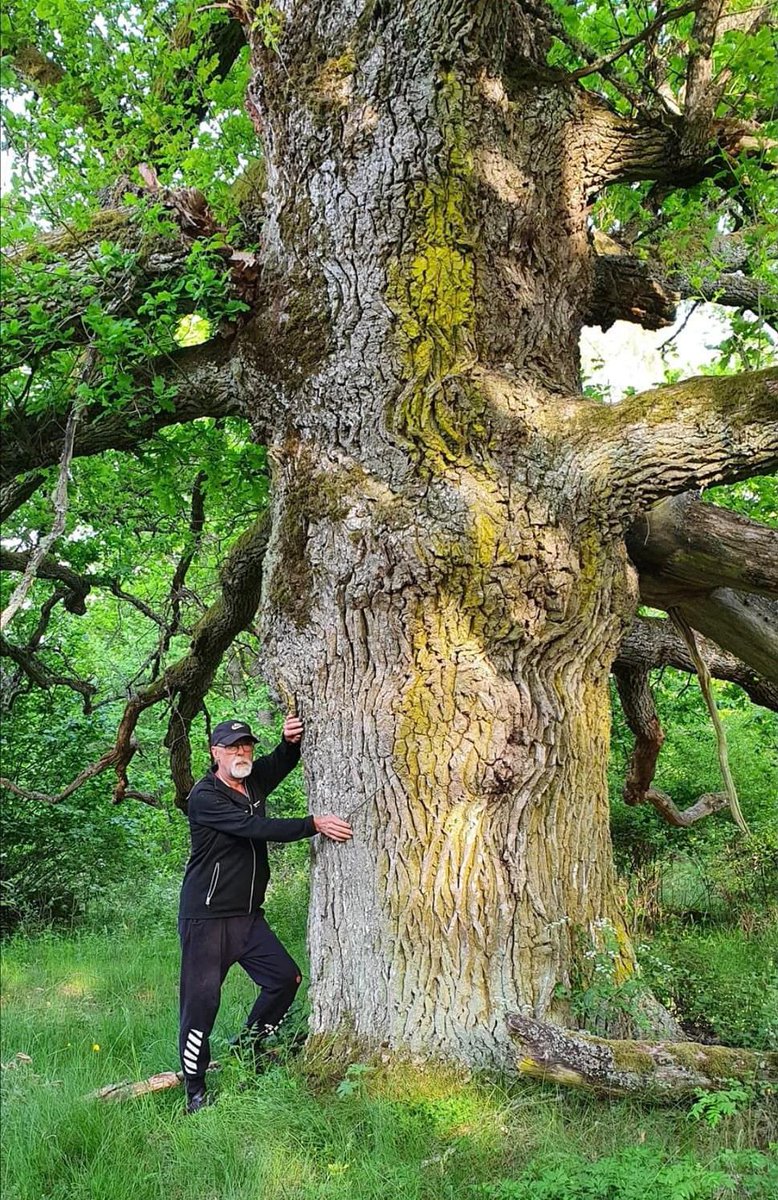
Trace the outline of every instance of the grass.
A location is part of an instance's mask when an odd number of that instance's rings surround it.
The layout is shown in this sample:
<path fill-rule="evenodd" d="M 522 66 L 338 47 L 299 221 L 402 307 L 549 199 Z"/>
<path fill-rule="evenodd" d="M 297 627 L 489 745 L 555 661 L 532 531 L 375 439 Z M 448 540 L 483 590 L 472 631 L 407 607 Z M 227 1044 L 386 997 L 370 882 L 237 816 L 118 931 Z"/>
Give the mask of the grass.
<path fill-rule="evenodd" d="M 219 1103 L 193 1118 L 183 1117 L 181 1089 L 113 1104 L 86 1099 L 87 1093 L 105 1084 L 175 1068 L 178 950 L 169 890 L 160 889 L 111 922 L 81 933 L 17 936 L 5 946 L 2 1044 L 4 1200 L 293 1200 L 450 1200 L 603 1197 L 613 1200 L 771 1196 L 776 1191 L 766 1146 L 778 1137 L 776 1119 L 758 1103 L 712 1128 L 688 1119 L 686 1109 L 654 1109 L 629 1101 L 606 1103 L 572 1093 L 509 1080 L 478 1078 L 451 1068 L 380 1062 L 339 1072 L 303 1070 L 298 1060 L 283 1061 L 261 1077 L 248 1077 L 239 1063 L 227 1060 L 213 1083 Z M 305 911 L 304 883 L 293 873 L 275 892 L 269 916 L 295 955 L 300 953 Z M 225 1039 L 238 1027 L 255 991 L 239 970 L 231 972 L 213 1040 L 213 1054 L 222 1059 Z"/>

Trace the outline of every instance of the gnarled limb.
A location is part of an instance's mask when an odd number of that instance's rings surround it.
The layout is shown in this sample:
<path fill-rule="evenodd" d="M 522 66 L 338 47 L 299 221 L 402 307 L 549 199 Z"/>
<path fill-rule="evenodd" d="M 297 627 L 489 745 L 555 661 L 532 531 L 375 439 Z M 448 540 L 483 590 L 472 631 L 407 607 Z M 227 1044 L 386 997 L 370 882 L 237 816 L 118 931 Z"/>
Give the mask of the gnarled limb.
<path fill-rule="evenodd" d="M 653 1042 L 633 1040 L 604 1040 L 582 1032 L 565 1030 L 512 1012 L 506 1019 L 509 1032 L 518 1044 L 517 1069 L 523 1074 L 545 1081 L 567 1085 L 610 1096 L 639 1095 L 649 1099 L 671 1101 L 691 1095 L 699 1089 L 714 1090 L 725 1088 L 734 1080 L 750 1083 L 778 1081 L 778 1053 L 712 1046 L 691 1042 Z"/>
<path fill-rule="evenodd" d="M 778 368 L 728 377 L 696 377 L 631 396 L 612 406 L 590 401 L 577 403 L 570 421 L 570 435 L 594 481 L 604 477 L 611 495 L 614 488 L 636 512 L 667 496 L 718 483 L 731 483 L 778 467 Z"/>
<path fill-rule="evenodd" d="M 648 670 L 614 663 L 613 672 L 625 717 L 635 739 L 623 792 L 624 801 L 630 805 L 649 803 L 672 825 L 687 828 L 702 818 L 727 806 L 729 801 L 726 793 L 706 793 L 684 811 L 679 810 L 668 794 L 651 786 L 655 772 L 657 759 L 665 738 L 655 705 Z"/>
<path fill-rule="evenodd" d="M 134 752 L 133 739 L 138 719 L 143 711 L 163 700 L 169 700 L 172 706 L 166 744 L 170 750 L 178 806 L 185 809 L 187 797 L 193 783 L 190 766 L 189 728 L 205 697 L 224 654 L 237 634 L 250 625 L 259 603 L 262 581 L 262 563 L 269 533 L 269 520 L 264 513 L 235 543 L 219 572 L 222 594 L 202 617 L 194 632 L 189 653 L 170 667 L 157 679 L 139 690 L 127 703 L 117 734 L 117 782 L 114 792 L 114 803 L 123 800 L 128 792 L 127 768 Z"/>
<path fill-rule="evenodd" d="M 691 673 L 696 670 L 686 645 L 676 632 L 670 620 L 653 617 L 637 617 L 622 640 L 614 667 L 641 669 L 647 671 L 667 666 Z M 723 650 L 713 642 L 703 638 L 698 638 L 698 645 L 712 676 L 717 679 L 738 684 L 755 703 L 778 712 L 778 686 L 748 667 L 732 654 Z"/>
<path fill-rule="evenodd" d="M 114 804 L 131 797 L 158 805 L 156 798 L 130 790 L 127 773 L 130 762 L 139 747 L 134 735 L 138 720 L 144 710 L 162 701 L 171 702 L 171 714 L 166 742 L 170 750 L 176 788 L 176 803 L 183 808 L 192 785 L 188 732 L 192 720 L 200 708 L 224 654 L 238 633 L 250 626 L 256 612 L 262 586 L 262 562 L 269 532 L 269 519 L 263 513 L 234 544 L 219 572 L 222 594 L 205 613 L 194 631 L 189 652 L 149 684 L 137 691 L 126 704 L 114 746 L 55 797 L 23 788 L 8 779 L 0 779 L 0 785 L 26 798 L 55 804 L 70 795 L 89 779 L 113 766 L 117 777 L 113 795 Z"/>
<path fill-rule="evenodd" d="M 87 715 L 92 711 L 91 702 L 97 691 L 96 685 L 84 680 L 58 674 L 41 663 L 29 649 L 13 645 L 4 636 L 0 634 L 0 657 L 10 658 L 32 682 L 45 690 L 55 686 L 63 686 L 80 694 L 83 700 L 84 713 Z"/>
<path fill-rule="evenodd" d="M 778 295 L 768 286 L 743 274 L 713 271 L 699 280 L 693 280 L 685 273 L 666 271 L 660 264 L 625 254 L 598 254 L 595 259 L 595 287 L 586 321 L 607 330 L 617 319 L 635 323 L 646 329 L 655 330 L 672 325 L 676 319 L 678 301 L 685 299 L 699 299 L 752 312 L 774 325 L 778 311 Z"/>

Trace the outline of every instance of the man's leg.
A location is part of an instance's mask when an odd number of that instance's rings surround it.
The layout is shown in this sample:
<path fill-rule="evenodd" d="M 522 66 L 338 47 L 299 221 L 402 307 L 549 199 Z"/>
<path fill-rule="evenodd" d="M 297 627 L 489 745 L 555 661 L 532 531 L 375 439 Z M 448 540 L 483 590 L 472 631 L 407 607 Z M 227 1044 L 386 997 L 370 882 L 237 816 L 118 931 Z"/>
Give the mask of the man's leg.
<path fill-rule="evenodd" d="M 231 963 L 228 931 L 225 927 L 229 919 L 212 918 L 207 920 L 179 919 L 179 931 L 181 942 L 180 1012 L 179 1050 L 188 1100 L 205 1091 L 205 1077 L 210 1057 L 209 1037 L 219 1008 L 221 986 Z"/>
<path fill-rule="evenodd" d="M 247 1019 L 242 1040 L 250 1040 L 255 1046 L 260 1043 L 280 1025 L 294 999 L 301 981 L 301 971 L 268 925 L 263 916 L 258 915 L 254 921 L 244 949 L 237 961 L 255 983 L 261 987 L 261 992 Z"/>

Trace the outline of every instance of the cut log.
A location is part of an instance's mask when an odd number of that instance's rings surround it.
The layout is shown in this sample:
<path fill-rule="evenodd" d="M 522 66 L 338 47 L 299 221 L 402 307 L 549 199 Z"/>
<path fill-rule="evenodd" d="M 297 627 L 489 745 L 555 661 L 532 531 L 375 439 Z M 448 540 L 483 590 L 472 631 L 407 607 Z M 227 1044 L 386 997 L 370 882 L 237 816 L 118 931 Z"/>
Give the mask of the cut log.
<path fill-rule="evenodd" d="M 114 1100 L 124 1100 L 151 1093 L 170 1089 L 179 1086 L 183 1081 L 183 1072 L 168 1071 L 154 1075 L 143 1080 L 133 1082 L 129 1081 L 107 1085 L 87 1095 L 85 1099 Z M 221 1064 L 212 1061 L 207 1068 L 208 1072 L 218 1070 Z"/>
<path fill-rule="evenodd" d="M 747 1083 L 778 1082 L 778 1053 L 685 1042 L 645 1042 L 637 1040 L 604 1040 L 580 1031 L 570 1031 L 517 1014 L 509 1014 L 506 1019 L 510 1034 L 516 1039 L 519 1049 L 517 1064 L 520 1073 L 542 1080 L 571 1086 L 608 1096 L 636 1095 L 655 1100 L 676 1100 L 699 1089 L 714 1090 L 725 1088 L 734 1080 Z"/>

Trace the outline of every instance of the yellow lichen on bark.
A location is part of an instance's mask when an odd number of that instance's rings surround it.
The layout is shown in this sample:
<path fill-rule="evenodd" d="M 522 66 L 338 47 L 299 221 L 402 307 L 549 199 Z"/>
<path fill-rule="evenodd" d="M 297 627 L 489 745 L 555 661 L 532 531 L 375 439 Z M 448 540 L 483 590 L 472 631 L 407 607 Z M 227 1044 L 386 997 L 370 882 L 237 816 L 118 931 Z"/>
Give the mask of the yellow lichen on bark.
<path fill-rule="evenodd" d="M 388 267 L 387 302 L 397 318 L 397 332 L 401 350 L 404 386 L 391 415 L 391 427 L 411 442 L 429 468 L 439 470 L 469 453 L 473 444 L 485 439 L 484 402 L 469 374 L 477 361 L 474 340 L 475 306 L 475 271 L 472 252 L 472 161 L 465 132 L 463 88 L 452 71 L 442 74 L 438 94 L 438 112 L 444 145 L 439 157 L 439 176 L 414 185 L 407 201 L 413 227 L 408 248 Z"/>

